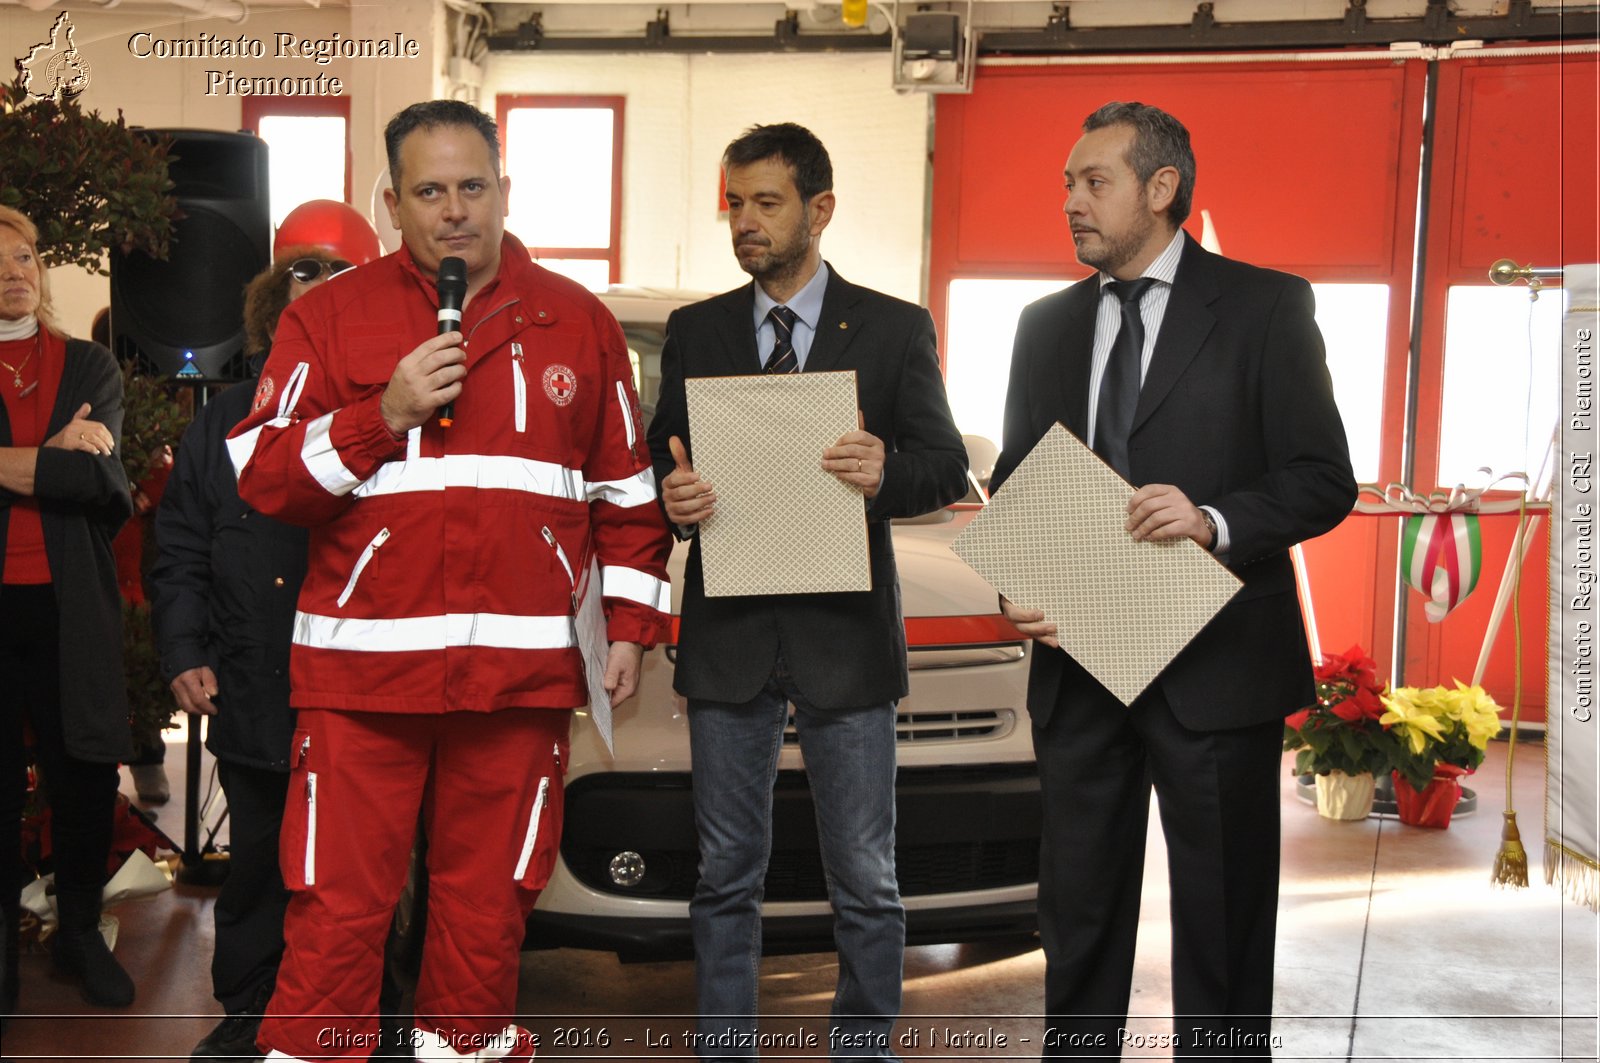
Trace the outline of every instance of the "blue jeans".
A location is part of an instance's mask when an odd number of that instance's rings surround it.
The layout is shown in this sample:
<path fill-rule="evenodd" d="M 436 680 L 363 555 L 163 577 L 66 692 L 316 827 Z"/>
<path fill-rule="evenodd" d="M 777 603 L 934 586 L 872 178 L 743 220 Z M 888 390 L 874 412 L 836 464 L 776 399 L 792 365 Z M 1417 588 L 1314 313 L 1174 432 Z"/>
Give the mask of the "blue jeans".
<path fill-rule="evenodd" d="M 742 704 L 689 700 L 694 802 L 700 849 L 699 881 L 689 909 L 695 945 L 701 1060 L 749 1059 L 758 1055 L 745 1036 L 755 1035 L 761 941 L 761 907 L 772 838 L 772 796 L 789 702 L 795 703 L 797 728 L 814 806 L 839 960 L 839 975 L 827 1037 L 832 1061 L 893 1059 L 891 1033 L 900 1009 L 905 923 L 895 872 L 895 719 L 893 702 L 851 710 L 818 710 L 802 700 L 780 660 L 772 678 L 754 700 Z"/>

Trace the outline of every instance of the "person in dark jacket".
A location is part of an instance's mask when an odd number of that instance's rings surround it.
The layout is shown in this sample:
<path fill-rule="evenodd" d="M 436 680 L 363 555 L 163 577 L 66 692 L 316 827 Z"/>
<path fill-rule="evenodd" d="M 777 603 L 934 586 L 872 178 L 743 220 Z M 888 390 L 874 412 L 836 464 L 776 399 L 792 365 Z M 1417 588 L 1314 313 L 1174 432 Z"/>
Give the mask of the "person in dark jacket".
<path fill-rule="evenodd" d="M 99 935 L 101 892 L 106 880 L 120 763 L 132 755 L 123 667 L 121 614 L 111 541 L 133 510 L 119 451 L 123 413 L 122 379 L 111 353 L 97 344 L 68 338 L 54 321 L 46 272 L 39 259 L 37 228 L 24 214 L 0 207 L 0 567 L 0 854 L 0 907 L 5 940 L 4 974 L 0 984 L 0 1015 L 14 1014 L 17 1003 L 17 935 L 22 867 L 19 829 L 27 790 L 27 732 L 52 815 L 52 843 L 59 924 L 52 951 L 53 967 L 77 981 L 87 1001 L 100 1006 L 125 1007 L 134 1000 L 134 984 Z"/>
<path fill-rule="evenodd" d="M 214 906 L 213 992 L 228 1014 L 194 1049 L 193 1058 L 256 1057 L 255 1039 L 284 948 L 283 921 L 288 898 L 278 863 L 278 838 L 286 799 L 295 714 L 289 703 L 288 665 L 295 605 L 306 567 L 307 531 L 259 514 L 241 500 L 225 437 L 257 405 L 277 401 L 252 379 L 232 386 L 202 409 L 182 438 L 173 472 L 156 515 L 157 560 L 152 571 L 154 625 L 162 670 L 181 709 L 210 717 L 206 744 L 215 757 L 230 816 L 230 870 Z M 246 287 L 245 320 L 253 378 L 260 373 L 279 317 L 291 300 L 352 265 L 317 247 L 288 250 Z"/>

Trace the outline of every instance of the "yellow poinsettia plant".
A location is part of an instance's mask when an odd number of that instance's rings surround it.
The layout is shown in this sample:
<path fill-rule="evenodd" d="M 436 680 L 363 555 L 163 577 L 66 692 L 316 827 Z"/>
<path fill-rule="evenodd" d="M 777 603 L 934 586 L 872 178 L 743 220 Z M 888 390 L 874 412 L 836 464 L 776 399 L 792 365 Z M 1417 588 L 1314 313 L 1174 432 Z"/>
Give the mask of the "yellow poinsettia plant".
<path fill-rule="evenodd" d="M 1379 718 L 1393 740 L 1390 750 L 1391 766 L 1415 789 L 1420 791 L 1433 779 L 1437 765 L 1445 764 L 1470 773 L 1483 762 L 1488 742 L 1501 730 L 1498 704 L 1479 686 L 1468 686 L 1456 680 L 1454 689 L 1441 686 L 1431 688 L 1397 687 L 1380 696 L 1386 712 Z"/>

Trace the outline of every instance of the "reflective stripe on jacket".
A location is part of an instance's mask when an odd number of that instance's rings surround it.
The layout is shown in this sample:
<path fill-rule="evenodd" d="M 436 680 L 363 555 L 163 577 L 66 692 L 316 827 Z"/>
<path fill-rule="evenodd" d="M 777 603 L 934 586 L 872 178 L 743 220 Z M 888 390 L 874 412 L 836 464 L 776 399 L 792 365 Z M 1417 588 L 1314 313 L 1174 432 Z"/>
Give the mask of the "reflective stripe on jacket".
<path fill-rule="evenodd" d="M 606 308 L 582 286 L 533 264 L 520 242 L 506 236 L 498 275 L 464 309 L 468 374 L 449 430 L 432 419 L 397 442 L 381 419 L 380 399 L 398 361 L 436 331 L 437 294 L 404 249 L 326 283 L 291 305 L 282 318 L 249 415 L 228 439 L 243 498 L 264 513 L 311 528 L 309 565 L 295 620 L 292 683 L 295 706 L 392 712 L 489 711 L 510 706 L 574 707 L 588 701 L 572 622 L 574 577 L 594 552 L 601 566 L 610 640 L 653 644 L 669 622 L 665 564 L 671 541 L 658 505 L 624 336 Z"/>

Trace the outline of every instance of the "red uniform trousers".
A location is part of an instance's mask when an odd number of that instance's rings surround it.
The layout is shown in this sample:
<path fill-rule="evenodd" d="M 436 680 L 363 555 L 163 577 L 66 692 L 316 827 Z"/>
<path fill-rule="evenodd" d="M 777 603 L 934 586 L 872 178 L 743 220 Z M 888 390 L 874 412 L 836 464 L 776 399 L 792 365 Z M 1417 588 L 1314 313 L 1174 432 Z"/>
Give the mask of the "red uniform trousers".
<path fill-rule="evenodd" d="M 483 713 L 401 714 L 300 709 L 294 741 L 293 772 L 279 849 L 285 883 L 293 893 L 285 919 L 286 950 L 258 1044 L 281 1060 L 366 1058 L 378 1044 L 376 1012 L 385 939 L 404 880 L 425 790 L 431 782 L 427 813 L 429 896 L 423 963 L 415 998 L 418 1030 L 458 1048 L 460 1058 L 499 1059 L 504 1052 L 475 1050 L 506 1029 L 514 1012 L 524 922 L 552 871 L 559 844 L 570 711 L 528 708 Z"/>

